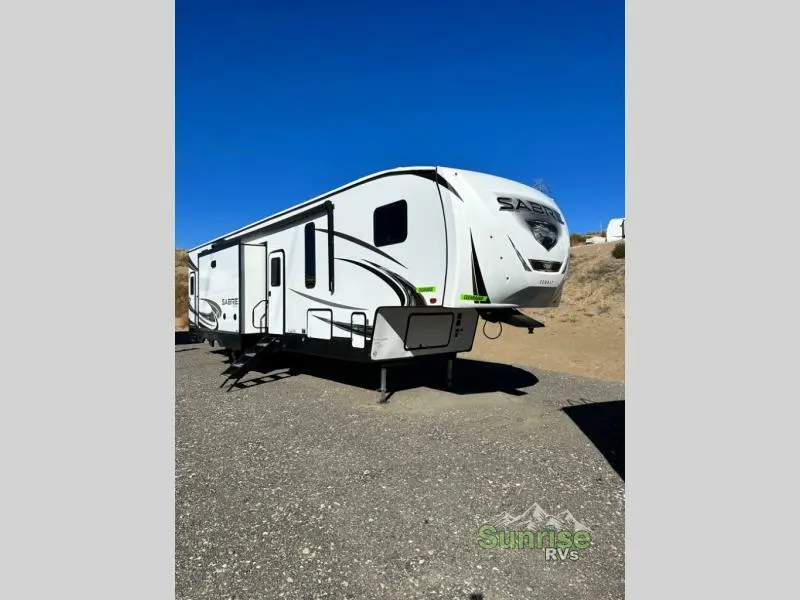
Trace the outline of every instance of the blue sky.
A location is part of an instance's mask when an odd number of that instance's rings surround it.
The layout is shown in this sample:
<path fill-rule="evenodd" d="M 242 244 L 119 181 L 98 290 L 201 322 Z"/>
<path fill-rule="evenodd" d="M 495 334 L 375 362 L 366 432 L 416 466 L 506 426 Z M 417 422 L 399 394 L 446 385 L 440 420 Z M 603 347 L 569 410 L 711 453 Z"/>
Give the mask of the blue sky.
<path fill-rule="evenodd" d="M 530 184 L 542 177 L 562 209 L 572 232 L 596 230 L 624 212 L 624 2 L 596 0 L 507 2 L 438 1 L 370 2 L 176 0 L 176 246 L 188 248 L 375 171 L 406 165 L 434 164 L 488 172 Z"/>

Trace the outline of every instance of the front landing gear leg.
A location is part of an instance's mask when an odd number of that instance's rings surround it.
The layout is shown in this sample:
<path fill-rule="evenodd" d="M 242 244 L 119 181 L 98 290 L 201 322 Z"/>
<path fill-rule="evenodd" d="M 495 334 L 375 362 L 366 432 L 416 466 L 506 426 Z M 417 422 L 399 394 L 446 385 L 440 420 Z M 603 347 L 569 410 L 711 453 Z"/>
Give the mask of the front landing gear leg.
<path fill-rule="evenodd" d="M 387 382 L 387 369 L 385 366 L 381 366 L 380 387 L 379 391 L 380 393 L 380 403 L 385 403 L 388 397 Z"/>
<path fill-rule="evenodd" d="M 447 388 L 450 389 L 452 388 L 453 376 L 454 358 L 451 357 L 447 359 Z"/>

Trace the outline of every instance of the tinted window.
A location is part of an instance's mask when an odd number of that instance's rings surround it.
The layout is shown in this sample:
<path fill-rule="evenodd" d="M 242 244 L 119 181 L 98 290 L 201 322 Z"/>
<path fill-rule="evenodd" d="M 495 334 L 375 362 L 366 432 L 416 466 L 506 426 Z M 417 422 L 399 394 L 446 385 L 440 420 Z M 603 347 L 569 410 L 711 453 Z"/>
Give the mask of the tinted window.
<path fill-rule="evenodd" d="M 280 269 L 281 261 L 280 257 L 273 257 L 270 262 L 270 283 L 272 287 L 281 285 L 281 274 Z"/>
<path fill-rule="evenodd" d="M 195 281 L 194 276 L 190 277 L 190 295 L 194 295 Z"/>
<path fill-rule="evenodd" d="M 378 247 L 401 243 L 405 241 L 407 237 L 407 204 L 405 200 L 401 200 L 378 208 L 374 211 L 374 245 Z"/>
<path fill-rule="evenodd" d="M 308 223 L 305 227 L 305 282 L 306 288 L 314 288 L 316 280 L 316 264 L 315 241 L 315 230 L 314 223 Z"/>
<path fill-rule="evenodd" d="M 215 268 L 216 266 L 216 260 L 212 260 L 210 264 L 211 268 Z"/>

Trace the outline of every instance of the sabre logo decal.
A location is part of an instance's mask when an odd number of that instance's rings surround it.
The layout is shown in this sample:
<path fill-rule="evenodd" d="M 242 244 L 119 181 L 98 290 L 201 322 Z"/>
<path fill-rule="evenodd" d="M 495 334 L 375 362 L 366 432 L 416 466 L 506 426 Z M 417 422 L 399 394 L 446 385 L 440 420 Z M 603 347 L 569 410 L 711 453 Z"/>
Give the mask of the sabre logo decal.
<path fill-rule="evenodd" d="M 565 224 L 561 215 L 556 211 L 550 208 L 529 200 L 524 200 L 519 198 L 503 197 L 498 197 L 497 200 L 500 206 L 499 210 L 504 211 L 518 211 L 522 210 L 549 216 L 555 219 L 561 224 Z"/>
<path fill-rule="evenodd" d="M 526 222 L 537 241 L 549 251 L 554 247 L 558 240 L 558 232 L 555 226 L 547 222 L 539 220 L 526 220 Z"/>
<path fill-rule="evenodd" d="M 222 305 L 231 305 L 235 306 L 239 304 L 239 299 L 237 298 L 224 298 L 226 299 L 222 299 Z"/>

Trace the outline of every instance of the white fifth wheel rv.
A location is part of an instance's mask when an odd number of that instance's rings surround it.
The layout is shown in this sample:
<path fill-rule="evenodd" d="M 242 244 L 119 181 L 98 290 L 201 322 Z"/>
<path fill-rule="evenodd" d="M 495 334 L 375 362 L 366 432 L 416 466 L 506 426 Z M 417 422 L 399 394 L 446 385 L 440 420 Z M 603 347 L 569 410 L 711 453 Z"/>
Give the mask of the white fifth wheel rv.
<path fill-rule="evenodd" d="M 448 379 L 453 357 L 472 348 L 479 317 L 530 329 L 541 325 L 516 309 L 558 307 L 569 261 L 569 234 L 563 214 L 552 198 L 527 185 L 488 174 L 445 167 L 408 167 L 377 172 L 189 250 L 190 328 L 202 339 L 232 351 L 232 378 L 239 379 L 259 356 L 278 350 L 381 364 L 381 396 L 385 398 L 385 364 L 435 354 L 448 355 Z"/>
<path fill-rule="evenodd" d="M 609 221 L 606 232 L 606 242 L 621 241 L 625 239 L 625 218 L 614 218 Z"/>

